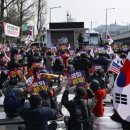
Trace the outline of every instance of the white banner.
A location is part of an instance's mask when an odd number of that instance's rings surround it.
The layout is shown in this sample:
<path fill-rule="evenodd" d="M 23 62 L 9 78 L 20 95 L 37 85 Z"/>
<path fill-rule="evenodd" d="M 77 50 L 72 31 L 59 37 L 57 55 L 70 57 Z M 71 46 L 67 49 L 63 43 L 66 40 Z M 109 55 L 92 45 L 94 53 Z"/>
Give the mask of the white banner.
<path fill-rule="evenodd" d="M 20 27 L 7 23 L 4 22 L 3 24 L 4 26 L 4 33 L 6 36 L 15 37 L 19 37 L 20 29 Z"/>

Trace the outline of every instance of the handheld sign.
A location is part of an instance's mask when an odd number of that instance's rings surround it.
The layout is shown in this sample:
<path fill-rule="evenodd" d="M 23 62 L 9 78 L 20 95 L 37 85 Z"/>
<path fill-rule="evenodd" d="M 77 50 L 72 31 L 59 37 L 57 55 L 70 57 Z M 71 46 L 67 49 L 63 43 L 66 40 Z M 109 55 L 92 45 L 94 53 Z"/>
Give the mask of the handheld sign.
<path fill-rule="evenodd" d="M 94 65 L 93 67 L 94 71 L 101 70 L 103 70 L 103 66 L 101 65 Z"/>
<path fill-rule="evenodd" d="M 48 90 L 48 86 L 47 83 L 43 80 L 41 80 L 36 83 L 34 84 L 37 85 L 33 87 L 33 91 L 34 93 L 38 93 L 43 90 L 47 91 Z"/>
<path fill-rule="evenodd" d="M 71 73 L 70 76 L 71 84 L 72 86 L 85 84 L 86 80 L 85 79 L 85 72 L 83 71 L 75 71 Z"/>
<path fill-rule="evenodd" d="M 30 77 L 27 81 L 28 85 L 29 85 L 27 89 L 27 92 L 30 94 L 35 93 L 39 93 L 43 90 L 47 91 L 48 89 L 48 82 L 42 78 L 38 79 L 37 79 L 35 82 L 33 77 L 32 77 Z"/>

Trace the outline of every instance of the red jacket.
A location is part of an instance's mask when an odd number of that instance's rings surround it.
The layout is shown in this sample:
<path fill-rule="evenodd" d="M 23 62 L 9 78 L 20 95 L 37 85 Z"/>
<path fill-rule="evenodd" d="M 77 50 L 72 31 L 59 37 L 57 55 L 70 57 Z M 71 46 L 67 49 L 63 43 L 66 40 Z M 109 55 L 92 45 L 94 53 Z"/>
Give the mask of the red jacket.
<path fill-rule="evenodd" d="M 62 56 L 63 62 L 66 68 L 68 67 L 68 64 L 69 54 L 63 54 Z"/>
<path fill-rule="evenodd" d="M 106 95 L 106 93 L 105 89 L 99 89 L 101 90 L 94 91 L 94 93 L 97 99 L 97 102 L 93 110 L 93 112 L 95 115 L 96 116 L 103 116 L 104 112 L 103 100 Z"/>

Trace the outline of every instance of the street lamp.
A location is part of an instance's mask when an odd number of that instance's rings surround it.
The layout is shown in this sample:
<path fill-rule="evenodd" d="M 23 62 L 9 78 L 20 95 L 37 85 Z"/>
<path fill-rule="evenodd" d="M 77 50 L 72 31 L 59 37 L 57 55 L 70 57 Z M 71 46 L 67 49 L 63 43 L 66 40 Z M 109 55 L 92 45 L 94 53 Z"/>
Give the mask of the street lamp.
<path fill-rule="evenodd" d="M 107 8 L 106 11 L 106 26 L 105 31 L 107 34 L 107 14 L 108 10 L 114 9 L 116 8 Z"/>
<path fill-rule="evenodd" d="M 61 8 L 61 6 L 56 6 L 58 7 L 50 7 L 50 24 L 51 22 L 51 10 L 57 8 Z"/>
<path fill-rule="evenodd" d="M 91 21 L 91 31 L 93 28 L 93 23 L 98 23 L 96 22 Z"/>

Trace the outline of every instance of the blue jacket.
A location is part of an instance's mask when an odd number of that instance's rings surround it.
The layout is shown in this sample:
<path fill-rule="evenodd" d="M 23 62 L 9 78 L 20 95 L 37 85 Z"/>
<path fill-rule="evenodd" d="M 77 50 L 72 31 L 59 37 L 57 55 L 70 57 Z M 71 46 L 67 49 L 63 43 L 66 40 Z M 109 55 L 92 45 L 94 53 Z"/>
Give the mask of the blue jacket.
<path fill-rule="evenodd" d="M 37 108 L 23 108 L 20 112 L 20 116 L 24 119 L 26 128 L 26 130 L 48 130 L 48 126 L 47 121 L 50 121 L 48 120 L 56 116 L 57 115 L 57 111 L 54 109 L 52 109 L 48 107 L 39 107 Z"/>

